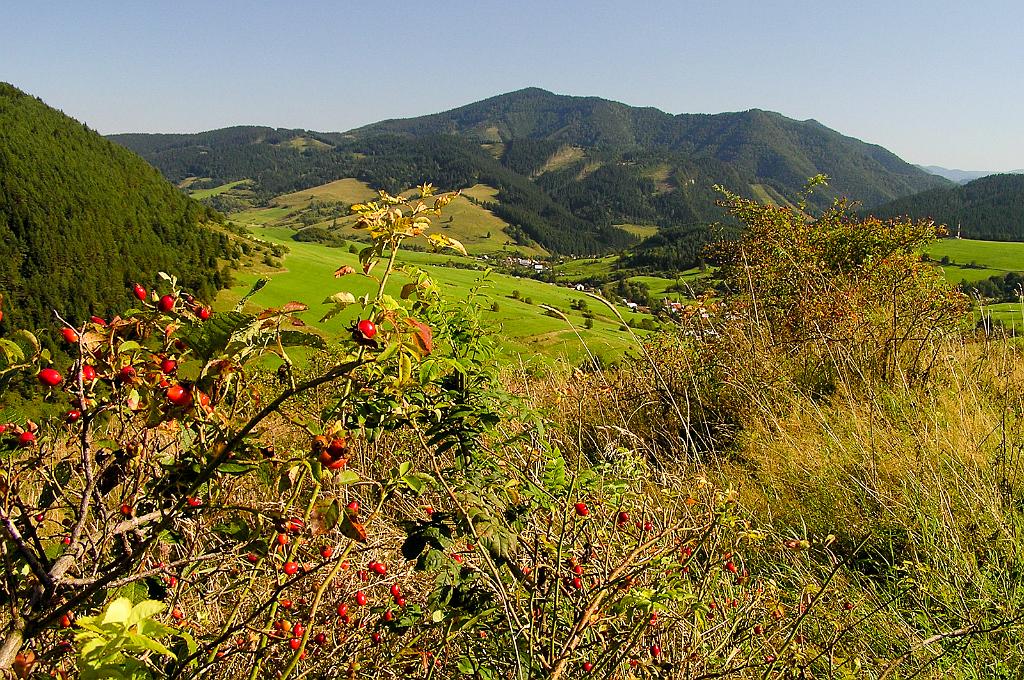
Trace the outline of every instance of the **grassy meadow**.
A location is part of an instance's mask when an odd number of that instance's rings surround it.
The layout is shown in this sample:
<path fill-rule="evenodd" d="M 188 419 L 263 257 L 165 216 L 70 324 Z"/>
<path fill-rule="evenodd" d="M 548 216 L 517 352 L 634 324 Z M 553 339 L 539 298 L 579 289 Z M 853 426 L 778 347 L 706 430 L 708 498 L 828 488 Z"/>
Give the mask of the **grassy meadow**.
<path fill-rule="evenodd" d="M 454 255 L 406 251 L 400 254 L 399 265 L 428 271 L 447 296 L 464 301 L 477 288 L 485 298 L 483 307 L 497 306 L 497 311 L 486 311 L 486 318 L 493 322 L 504 353 L 509 357 L 529 362 L 562 358 L 574 364 L 584 360 L 589 352 L 606 359 L 618 358 L 632 343 L 630 335 L 610 311 L 599 302 L 571 288 L 492 272 L 443 266 L 448 261 L 471 261 Z M 358 258 L 346 248 L 292 241 L 292 229 L 276 227 L 255 227 L 255 237 L 284 245 L 290 250 L 284 259 L 284 269 L 256 268 L 238 274 L 235 286 L 219 296 L 218 307 L 232 307 L 260 276 L 268 276 L 272 282 L 253 297 L 251 303 L 255 307 L 278 306 L 290 301 L 306 302 L 311 309 L 300 316 L 305 323 L 333 339 L 340 337 L 359 313 L 355 305 L 325 324 L 318 321 L 328 307 L 321 304 L 326 297 L 338 291 L 349 291 L 357 297 L 376 290 L 376 280 L 357 274 L 335 279 L 332 272 L 346 264 L 359 269 Z M 586 329 L 582 311 L 571 309 L 571 303 L 583 300 L 594 314 L 594 328 Z M 392 278 L 388 292 L 396 297 L 409 278 L 399 274 Z M 542 305 L 558 308 L 571 322 L 547 315 Z M 624 319 L 638 321 L 642 316 L 621 307 L 617 309 Z"/>
<path fill-rule="evenodd" d="M 189 195 L 196 200 L 200 200 L 226 193 L 238 187 L 247 185 L 252 181 L 247 179 L 243 179 L 207 189 L 198 190 L 189 192 Z"/>
<path fill-rule="evenodd" d="M 374 199 L 378 194 L 365 183 L 353 178 L 346 178 L 308 189 L 278 196 L 266 207 L 259 207 L 232 214 L 230 219 L 246 226 L 259 226 L 290 227 L 296 229 L 317 227 L 331 230 L 342 238 L 360 240 L 366 236 L 354 228 L 355 220 L 346 210 L 349 205 Z M 476 254 L 504 252 L 533 256 L 543 256 L 547 252 L 537 246 L 519 245 L 505 232 L 509 224 L 472 201 L 493 201 L 497 192 L 494 188 L 479 184 L 465 190 L 445 208 L 445 213 L 435 225 L 439 231 L 463 243 L 469 253 Z M 300 221 L 307 210 L 327 204 L 337 204 L 337 216 L 325 215 L 307 224 Z M 409 244 L 422 247 L 427 244 L 423 237 L 411 238 Z"/>
<path fill-rule="evenodd" d="M 938 263 L 944 256 L 950 258 L 950 264 L 942 266 L 947 280 L 956 283 L 963 281 L 970 283 L 1014 271 L 1024 271 L 1024 243 L 1012 242 L 981 241 L 977 240 L 946 238 L 937 241 L 926 249 L 926 254 Z"/>

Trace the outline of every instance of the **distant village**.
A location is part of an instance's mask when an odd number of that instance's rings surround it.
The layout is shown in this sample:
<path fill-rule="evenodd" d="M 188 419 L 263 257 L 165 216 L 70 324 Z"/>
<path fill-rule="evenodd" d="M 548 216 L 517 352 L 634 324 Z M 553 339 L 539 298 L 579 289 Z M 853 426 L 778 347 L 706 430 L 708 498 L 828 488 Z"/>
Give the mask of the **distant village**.
<path fill-rule="evenodd" d="M 485 254 L 478 256 L 478 259 L 495 265 L 506 267 L 511 270 L 524 269 L 533 274 L 538 274 L 552 270 L 550 265 L 538 259 L 520 256 L 490 256 Z M 682 316 L 690 305 L 664 296 L 657 311 L 673 316 Z M 626 306 L 632 312 L 643 314 L 656 314 L 650 307 L 625 298 L 620 297 L 617 301 Z M 573 289 L 579 292 L 603 295 L 603 291 L 598 288 L 580 283 L 562 283 L 554 282 L 554 285 L 559 285 Z"/>

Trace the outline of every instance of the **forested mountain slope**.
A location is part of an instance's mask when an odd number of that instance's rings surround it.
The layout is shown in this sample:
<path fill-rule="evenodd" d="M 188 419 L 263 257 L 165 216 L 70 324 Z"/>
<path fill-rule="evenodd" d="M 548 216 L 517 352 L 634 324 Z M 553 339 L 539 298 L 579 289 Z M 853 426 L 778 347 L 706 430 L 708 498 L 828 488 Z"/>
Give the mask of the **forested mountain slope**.
<path fill-rule="evenodd" d="M 998 174 L 984 177 L 960 186 L 932 190 L 899 199 L 878 207 L 870 212 L 883 217 L 909 216 L 917 218 L 927 218 L 946 225 L 952 234 L 959 234 L 964 238 L 987 240 L 1018 241 L 1024 240 L 1024 174 Z"/>
<path fill-rule="evenodd" d="M 0 83 L 0 291 L 4 296 L 4 325 L 37 327 L 54 323 L 53 309 L 75 323 L 84 321 L 90 314 L 105 315 L 123 307 L 127 288 L 133 281 L 151 282 L 158 271 L 172 272 L 201 296 L 211 297 L 221 282 L 217 259 L 226 244 L 225 237 L 202 226 L 203 222 L 220 218 L 214 211 L 185 196 L 141 158 L 9 84 Z"/>

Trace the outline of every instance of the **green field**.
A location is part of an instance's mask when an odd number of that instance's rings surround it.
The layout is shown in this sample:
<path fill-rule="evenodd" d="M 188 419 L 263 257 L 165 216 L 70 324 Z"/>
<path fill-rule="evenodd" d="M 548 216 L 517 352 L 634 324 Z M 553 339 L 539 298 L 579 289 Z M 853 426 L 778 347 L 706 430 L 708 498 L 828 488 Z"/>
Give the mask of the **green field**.
<path fill-rule="evenodd" d="M 974 311 L 976 320 L 980 320 L 984 317 L 988 317 L 997 322 L 1003 327 L 1018 335 L 1024 334 L 1024 306 L 1020 303 L 1012 302 L 986 305 Z"/>
<path fill-rule="evenodd" d="M 659 231 L 659 227 L 656 225 L 644 224 L 622 223 L 622 224 L 613 225 L 624 230 L 636 236 L 642 240 L 654 235 Z"/>
<path fill-rule="evenodd" d="M 220 185 L 216 187 L 190 192 L 189 195 L 196 200 L 200 200 L 225 193 L 237 187 L 252 182 L 248 179 L 244 179 Z"/>
<path fill-rule="evenodd" d="M 926 254 L 937 263 L 944 257 L 949 257 L 951 264 L 942 266 L 947 280 L 957 283 L 965 280 L 970 283 L 1014 271 L 1024 271 L 1024 242 L 1002 242 L 947 238 L 938 241 L 926 249 Z M 966 267 L 974 262 L 980 267 Z"/>
<path fill-rule="evenodd" d="M 270 204 L 275 207 L 286 207 L 298 209 L 305 208 L 313 200 L 340 202 L 346 204 L 352 204 L 374 199 L 378 194 L 365 183 L 353 178 L 346 178 L 308 189 L 276 197 Z"/>
<path fill-rule="evenodd" d="M 663 277 L 647 275 L 642 275 L 630 277 L 629 281 L 644 283 L 649 288 L 652 299 L 660 300 L 666 297 L 676 301 L 683 302 L 693 301 L 693 298 L 676 291 L 669 291 L 668 288 L 678 282 L 693 285 L 698 279 L 707 278 L 708 272 L 702 272 L 698 267 L 684 272 L 674 279 Z"/>
<path fill-rule="evenodd" d="M 560 280 L 571 282 L 612 274 L 619 256 L 612 255 L 598 258 L 573 259 L 558 264 L 553 267 L 554 271 Z"/>
<path fill-rule="evenodd" d="M 620 329 L 620 322 L 601 303 L 571 288 L 500 274 L 442 266 L 449 259 L 467 261 L 471 259 L 419 252 L 404 252 L 399 263 L 428 271 L 450 299 L 465 300 L 473 288 L 482 284 L 487 308 L 495 301 L 499 310 L 485 312 L 485 318 L 491 322 L 504 352 L 509 358 L 530 363 L 560 358 L 577 364 L 586 357 L 587 350 L 606 358 L 618 358 L 632 343 L 629 333 Z M 293 300 L 308 304 L 312 309 L 300 315 L 304 322 L 331 338 L 339 338 L 359 312 L 355 305 L 325 324 L 318 321 L 328 306 L 320 304 L 326 297 L 338 291 L 347 291 L 359 296 L 376 290 L 376 282 L 358 274 L 335 279 L 332 274 L 339 266 L 347 264 L 358 268 L 357 257 L 344 248 L 331 248 L 321 244 L 292 242 L 290 228 L 256 227 L 254 235 L 269 242 L 285 244 L 290 249 L 284 260 L 285 271 L 270 272 L 271 283 L 251 300 L 255 307 L 278 306 Z M 236 286 L 222 293 L 216 305 L 222 309 L 232 307 L 262 273 L 246 271 L 237 275 Z M 584 299 L 595 316 L 594 329 L 585 329 L 582 312 L 570 309 L 570 303 Z M 546 315 L 541 305 L 555 306 L 568 317 L 575 330 L 563 320 Z M 392 279 L 388 292 L 397 297 L 400 287 L 410 279 L 399 273 Z M 626 320 L 638 321 L 644 317 L 621 308 L 620 312 Z M 518 291 L 520 299 L 513 299 L 514 291 Z"/>
<path fill-rule="evenodd" d="M 356 179 L 346 178 L 308 189 L 280 196 L 274 199 L 268 207 L 256 208 L 232 214 L 230 219 L 247 226 L 257 227 L 266 226 L 299 229 L 303 227 L 318 227 L 330 230 L 340 238 L 358 240 L 366 236 L 354 228 L 355 218 L 348 214 L 348 205 L 373 199 L 377 194 L 366 184 Z M 517 245 L 505 232 L 509 225 L 489 211 L 463 196 L 459 196 L 446 207 L 443 216 L 434 224 L 437 230 L 463 243 L 469 253 L 473 254 L 494 253 L 503 251 L 533 256 L 546 255 L 545 251 L 538 247 Z M 341 207 L 337 220 L 331 217 L 307 224 L 300 223 L 303 212 L 318 204 L 337 204 Z M 497 192 L 494 188 L 479 184 L 464 190 L 466 195 L 480 201 L 493 201 Z M 410 244 L 422 247 L 426 246 L 425 238 L 410 239 Z"/>

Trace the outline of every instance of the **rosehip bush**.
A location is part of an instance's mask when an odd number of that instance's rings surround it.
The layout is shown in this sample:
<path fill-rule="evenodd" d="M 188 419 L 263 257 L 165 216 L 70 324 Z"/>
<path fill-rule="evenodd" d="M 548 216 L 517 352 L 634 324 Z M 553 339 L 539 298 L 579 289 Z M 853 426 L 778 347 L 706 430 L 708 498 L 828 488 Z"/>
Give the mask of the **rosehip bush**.
<path fill-rule="evenodd" d="M 374 277 L 378 292 L 359 299 L 344 290 L 327 297 L 327 322 L 353 304 L 359 311 L 339 346 L 301 328 L 302 302 L 251 313 L 245 305 L 267 281 L 259 281 L 236 309 L 212 314 L 165 274 L 155 288 L 131 287 L 124 315 L 62 331 L 72 360 L 51 358 L 29 332 L 0 339 L 0 386 L 27 385 L 59 415 L 35 422 L 19 415 L 0 425 L 5 467 L 0 487 L 0 524 L 7 577 L 2 580 L 0 667 L 20 675 L 59 673 L 96 677 L 119 665 L 139 677 L 535 677 L 716 676 L 807 667 L 814 659 L 797 626 L 808 626 L 817 597 L 801 602 L 756 571 L 747 551 L 770 539 L 743 519 L 731 494 L 696 480 L 687 488 L 657 483 L 643 457 L 625 450 L 606 463 L 564 456 L 546 417 L 502 386 L 481 312 L 491 305 L 479 289 L 459 303 L 446 302 L 428 275 L 398 261 L 402 241 L 423 234 L 434 247 L 462 250 L 460 243 L 427 230 L 451 198 L 423 185 L 411 199 L 382 192 L 378 201 L 352 206 L 373 242 L 359 254 L 362 272 L 342 266 L 335 275 Z M 288 353 L 298 346 L 313 351 L 300 362 Z"/>

